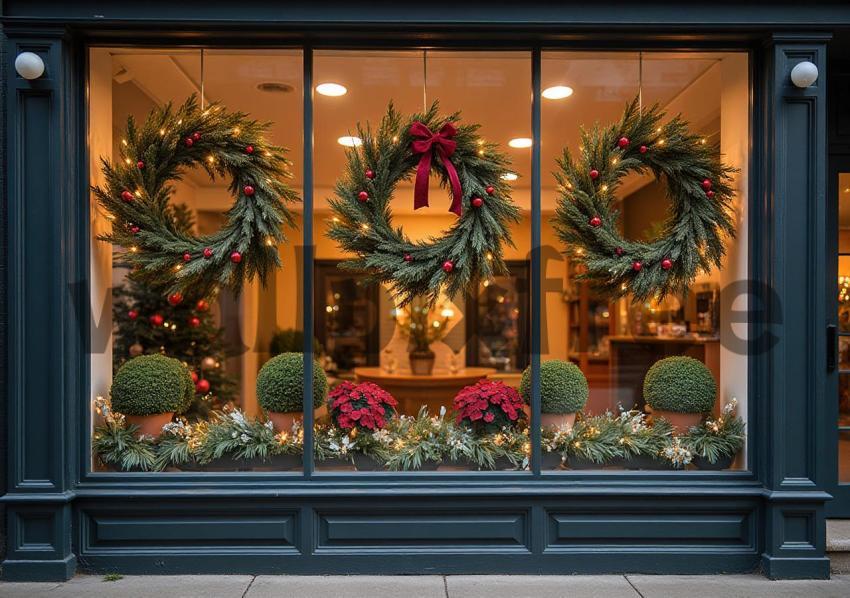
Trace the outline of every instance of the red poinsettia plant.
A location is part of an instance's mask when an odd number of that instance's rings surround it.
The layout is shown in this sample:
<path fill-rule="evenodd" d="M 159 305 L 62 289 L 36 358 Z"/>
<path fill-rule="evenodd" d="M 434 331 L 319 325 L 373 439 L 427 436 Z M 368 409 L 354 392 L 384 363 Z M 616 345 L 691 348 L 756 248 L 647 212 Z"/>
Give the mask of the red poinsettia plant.
<path fill-rule="evenodd" d="M 338 426 L 345 430 L 356 428 L 363 431 L 375 431 L 383 428 L 386 424 L 396 413 L 397 401 L 391 394 L 372 382 L 364 382 L 356 385 L 348 381 L 344 381 L 335 387 L 329 394 L 328 403 L 330 407 L 331 416 Z"/>
<path fill-rule="evenodd" d="M 457 413 L 456 420 L 458 424 L 463 423 L 478 431 L 490 432 L 495 431 L 507 426 L 513 426 L 526 417 L 523 408 L 523 401 L 518 391 L 500 381 L 492 380 L 481 380 L 475 384 L 464 387 L 455 397 L 453 403 L 454 408 Z"/>

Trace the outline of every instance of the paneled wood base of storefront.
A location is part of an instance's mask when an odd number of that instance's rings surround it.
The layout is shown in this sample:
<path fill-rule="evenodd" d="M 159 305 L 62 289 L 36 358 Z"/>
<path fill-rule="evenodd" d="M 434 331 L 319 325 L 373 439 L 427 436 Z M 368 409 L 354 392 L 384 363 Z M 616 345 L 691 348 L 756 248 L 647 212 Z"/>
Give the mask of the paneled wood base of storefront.
<path fill-rule="evenodd" d="M 214 499 L 188 496 L 163 498 L 89 497 L 78 499 L 74 512 L 74 550 L 82 570 L 142 574 L 211 573 L 387 574 L 464 573 L 564 574 L 569 573 L 712 573 L 757 571 L 763 552 L 758 532 L 764 509 L 761 500 L 751 497 L 687 497 L 673 493 L 663 496 L 548 496 L 537 498 L 423 498 L 364 495 L 309 499 L 231 497 Z"/>

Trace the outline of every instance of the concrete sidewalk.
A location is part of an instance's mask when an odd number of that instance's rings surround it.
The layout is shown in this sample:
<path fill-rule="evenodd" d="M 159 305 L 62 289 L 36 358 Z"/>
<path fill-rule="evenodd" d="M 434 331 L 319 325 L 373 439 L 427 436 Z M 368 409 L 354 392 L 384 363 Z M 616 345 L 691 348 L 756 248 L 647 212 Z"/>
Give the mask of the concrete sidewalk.
<path fill-rule="evenodd" d="M 113 581 L 96 576 L 79 576 L 66 583 L 0 583 L 0 598 L 78 598 L 101 597 L 130 598 L 381 598 L 649 598 L 671 597 L 748 598 L 752 597 L 789 598 L 850 598 L 850 576 L 834 576 L 830 581 L 772 581 L 757 575 L 709 576 L 647 576 L 643 575 L 571 576 L 289 576 L 208 576 L 129 576 Z"/>

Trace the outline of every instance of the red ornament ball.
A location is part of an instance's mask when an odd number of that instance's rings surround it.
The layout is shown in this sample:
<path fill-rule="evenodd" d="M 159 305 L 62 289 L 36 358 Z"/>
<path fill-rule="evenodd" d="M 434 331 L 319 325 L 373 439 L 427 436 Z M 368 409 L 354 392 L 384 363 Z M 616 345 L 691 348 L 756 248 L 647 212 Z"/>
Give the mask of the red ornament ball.
<path fill-rule="evenodd" d="M 245 185 L 243 188 L 243 191 L 246 196 L 253 196 L 255 192 L 255 190 L 253 186 L 249 185 Z"/>
<path fill-rule="evenodd" d="M 474 197 L 471 201 L 472 206 L 476 208 L 480 208 L 483 204 L 484 202 L 482 198 L 478 197 Z"/>
<path fill-rule="evenodd" d="M 205 312 L 209 309 L 209 305 L 207 301 L 203 299 L 200 299 L 196 304 L 196 309 L 201 312 Z"/>
<path fill-rule="evenodd" d="M 188 319 L 188 323 L 190 327 L 195 328 L 199 327 L 201 323 L 201 320 L 197 316 L 193 316 Z"/>
<path fill-rule="evenodd" d="M 365 171 L 365 177 L 370 180 L 373 180 L 375 177 L 375 173 L 374 171 L 370 169 Z"/>
<path fill-rule="evenodd" d="M 713 190 L 709 190 L 706 194 L 709 199 L 713 198 L 715 196 L 715 192 Z"/>
<path fill-rule="evenodd" d="M 602 225 L 602 221 L 600 217 L 598 216 L 594 216 L 589 220 L 589 224 L 593 227 L 598 227 Z"/>
<path fill-rule="evenodd" d="M 177 292 L 168 296 L 168 303 L 173 306 L 175 306 L 179 304 L 183 301 L 183 297 L 181 293 Z"/>
<path fill-rule="evenodd" d="M 131 320 L 135 321 L 138 317 L 138 312 L 135 310 L 129 310 L 127 314 L 130 320 Z"/>
<path fill-rule="evenodd" d="M 191 261 L 191 254 L 188 252 L 187 252 L 183 254 L 182 258 L 184 262 L 188 262 Z"/>
<path fill-rule="evenodd" d="M 130 202 L 133 201 L 134 197 L 132 193 L 127 190 L 124 190 L 121 194 L 122 199 L 126 202 Z"/>
<path fill-rule="evenodd" d="M 453 261 L 447 260 L 442 264 L 442 268 L 444 272 L 449 273 L 453 271 L 454 267 Z"/>
<path fill-rule="evenodd" d="M 191 148 L 194 144 L 194 140 L 190 137 L 187 137 L 184 141 L 185 146 Z"/>
<path fill-rule="evenodd" d="M 247 147 L 246 145 L 245 152 L 250 155 L 254 153 L 254 146 L 252 145 L 248 145 Z"/>
<path fill-rule="evenodd" d="M 235 251 L 231 253 L 230 258 L 231 262 L 236 263 L 240 263 L 242 259 L 242 256 L 240 252 L 236 251 Z"/>
<path fill-rule="evenodd" d="M 198 373 L 194 371 L 190 371 L 190 375 L 192 379 L 193 383 L 197 383 L 199 379 Z"/>
<path fill-rule="evenodd" d="M 201 139 L 201 135 L 200 133 L 196 131 L 197 132 L 193 132 L 191 136 L 194 142 L 195 141 L 196 142 L 200 140 Z"/>
<path fill-rule="evenodd" d="M 207 247 L 203 250 L 203 254 L 204 258 L 208 259 L 212 257 L 213 253 L 212 249 L 208 247 Z"/>
<path fill-rule="evenodd" d="M 140 227 L 133 225 L 130 229 L 133 234 L 137 234 L 140 230 Z"/>
<path fill-rule="evenodd" d="M 143 169 L 145 165 L 146 164 L 142 161 L 138 161 L 137 164 L 137 168 L 139 169 Z"/>
<path fill-rule="evenodd" d="M 670 270 L 672 267 L 673 263 L 671 259 L 667 258 L 664 258 L 661 263 L 661 267 L 665 270 Z"/>
<path fill-rule="evenodd" d="M 361 202 L 366 202 L 369 198 L 369 194 L 365 191 L 361 191 L 358 195 L 358 200 Z"/>
<path fill-rule="evenodd" d="M 648 149 L 649 148 L 645 145 L 641 145 L 639 149 L 639 151 L 642 155 L 643 154 L 647 153 Z"/>
<path fill-rule="evenodd" d="M 701 184 L 703 189 L 707 191 L 711 189 L 712 186 L 712 182 L 708 179 L 704 179 Z"/>
<path fill-rule="evenodd" d="M 599 175 L 599 174 L 598 170 L 594 169 L 592 169 L 589 174 L 591 178 L 591 179 L 595 180 L 598 179 Z"/>
<path fill-rule="evenodd" d="M 632 267 L 633 271 L 638 272 L 642 270 L 643 265 L 640 261 L 637 261 L 633 262 Z"/>
<path fill-rule="evenodd" d="M 630 142 L 628 138 L 624 137 L 621 137 L 618 141 L 618 146 L 622 149 L 624 149 L 628 147 Z"/>
<path fill-rule="evenodd" d="M 624 249 L 621 247 L 617 247 L 615 250 L 615 254 L 618 256 L 622 256 L 624 253 Z"/>
<path fill-rule="evenodd" d="M 210 390 L 210 384 L 208 380 L 204 379 L 199 379 L 195 386 L 197 394 L 207 394 Z"/>
<path fill-rule="evenodd" d="M 155 314 L 151 316 L 149 320 L 151 324 L 152 325 L 156 327 L 162 326 L 164 322 L 164 319 L 162 315 L 158 314 Z"/>
<path fill-rule="evenodd" d="M 404 257 L 404 261 L 406 262 L 410 262 L 414 259 L 413 258 L 411 254 L 405 254 Z"/>
<path fill-rule="evenodd" d="M 486 193 L 489 195 L 493 195 L 494 191 L 495 193 L 495 188 L 492 186 L 487 186 L 486 189 Z"/>

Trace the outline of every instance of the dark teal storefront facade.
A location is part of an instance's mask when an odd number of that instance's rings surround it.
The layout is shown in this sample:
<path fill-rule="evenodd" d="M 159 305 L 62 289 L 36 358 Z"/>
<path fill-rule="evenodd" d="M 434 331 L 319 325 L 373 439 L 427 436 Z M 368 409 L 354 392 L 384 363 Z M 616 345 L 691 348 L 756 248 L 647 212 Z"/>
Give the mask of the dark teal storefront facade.
<path fill-rule="evenodd" d="M 8 580 L 58 580 L 82 570 L 130 573 L 597 573 L 604 572 L 707 573 L 761 570 L 775 578 L 826 578 L 825 519 L 832 495 L 842 500 L 836 484 L 833 398 L 837 374 L 832 365 L 835 281 L 830 265 L 836 207 L 827 200 L 829 151 L 847 141 L 830 129 L 842 104 L 828 89 L 833 79 L 845 81 L 850 37 L 850 7 L 837 3 L 619 3 L 433 3 L 418 5 L 349 2 L 271 3 L 249 2 L 189 4 L 154 2 L 111 6 L 96 2 L 6 2 L 3 9 L 4 65 L 2 303 L 3 354 L 5 558 L 1 575 Z M 91 473 L 89 463 L 89 219 L 86 120 L 87 46 L 107 43 L 201 47 L 297 47 L 304 51 L 304 89 L 312 89 L 312 51 L 327 48 L 453 48 L 523 49 L 532 54 L 532 132 L 540 136 L 540 52 L 552 48 L 610 49 L 743 50 L 750 53 L 752 121 L 750 193 L 750 292 L 759 299 L 749 313 L 749 465 L 741 472 L 577 472 L 553 477 L 533 462 L 531 474 L 448 475 L 431 473 L 317 474 L 309 459 L 301 476 L 266 473 Z M 18 76 L 13 62 L 22 51 L 39 54 L 47 68 L 43 76 L 31 81 Z M 818 81 L 804 90 L 791 84 L 790 69 L 803 60 L 818 66 Z M 309 183 L 312 170 L 312 138 L 304 137 L 304 178 Z M 532 316 L 532 356 L 540 350 L 540 315 Z M 312 130 L 312 99 L 304 94 L 303 130 Z M 540 267 L 532 258 L 532 297 L 539 297 Z M 312 303 L 311 273 L 306 272 L 304 305 Z M 537 200 L 539 209 L 540 154 L 535 150 Z M 313 204 L 312 192 L 304 191 L 305 210 Z M 535 437 L 532 453 L 540 456 L 540 439 Z M 310 243 L 305 243 L 305 262 L 312 259 Z M 304 239 L 312 239 L 311 224 L 305 224 Z"/>

